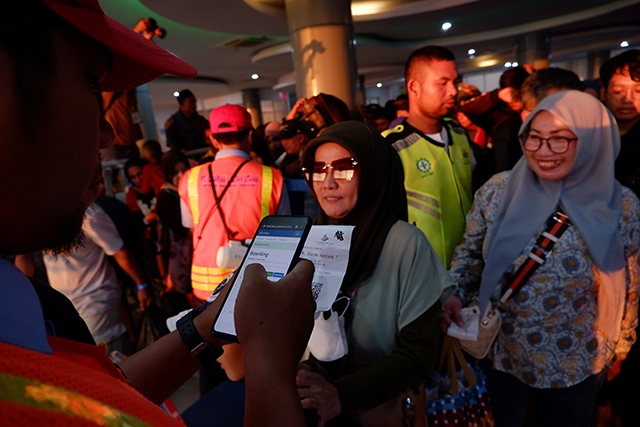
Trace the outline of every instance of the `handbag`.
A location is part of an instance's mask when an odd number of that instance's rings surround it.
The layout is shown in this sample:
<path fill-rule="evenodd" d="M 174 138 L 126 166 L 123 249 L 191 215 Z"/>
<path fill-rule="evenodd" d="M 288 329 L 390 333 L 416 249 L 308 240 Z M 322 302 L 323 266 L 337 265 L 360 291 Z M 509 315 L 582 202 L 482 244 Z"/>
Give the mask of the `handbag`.
<path fill-rule="evenodd" d="M 499 309 L 510 298 L 516 295 L 533 274 L 545 261 L 554 245 L 571 224 L 569 218 L 559 210 L 547 219 L 545 228 L 536 241 L 526 260 L 514 274 L 512 274 L 506 285 L 501 297 L 495 307 L 490 301 L 480 322 L 477 321 L 481 310 L 478 306 L 463 308 L 461 313 L 466 326 L 468 322 L 478 322 L 478 328 L 477 339 L 468 339 L 458 336 L 460 347 L 468 353 L 478 359 L 484 358 L 492 347 L 502 324 L 502 319 Z M 456 337 L 456 327 L 448 329 L 447 334 Z"/>
<path fill-rule="evenodd" d="M 476 322 L 478 326 L 477 340 L 458 338 L 460 346 L 469 354 L 478 359 L 486 357 L 494 342 L 500 329 L 502 322 L 502 318 L 498 309 L 502 302 L 502 298 L 496 307 L 489 305 L 487 310 L 478 325 L 479 312 L 479 306 L 467 307 L 462 309 L 462 313 L 465 324 L 468 322 Z"/>
<path fill-rule="evenodd" d="M 424 384 L 422 384 L 402 392 L 396 397 L 388 400 L 379 405 L 369 409 L 354 411 L 353 414 L 358 423 L 363 427 L 426 427 L 426 396 Z"/>
<path fill-rule="evenodd" d="M 486 376 L 478 366 L 471 367 L 466 361 L 457 341 L 454 337 L 445 336 L 438 369 L 431 378 L 431 385 L 426 389 L 427 401 L 427 420 L 429 426 L 462 426 L 494 427 L 493 415 L 486 385 Z M 440 371 L 447 360 L 447 372 L 444 376 Z M 461 368 L 461 372 L 456 370 L 456 359 Z"/>

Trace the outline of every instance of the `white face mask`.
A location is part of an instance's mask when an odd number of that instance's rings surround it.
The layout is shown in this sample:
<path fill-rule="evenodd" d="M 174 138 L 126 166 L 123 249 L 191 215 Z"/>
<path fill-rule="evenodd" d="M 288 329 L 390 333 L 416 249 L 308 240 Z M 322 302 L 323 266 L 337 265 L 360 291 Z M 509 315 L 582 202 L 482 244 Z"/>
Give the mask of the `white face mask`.
<path fill-rule="evenodd" d="M 346 313 L 349 303 L 348 297 L 343 297 L 338 300 L 345 298 L 347 303 L 341 314 L 332 309 L 330 317 L 327 320 L 322 312 L 315 321 L 314 328 L 307 346 L 312 355 L 318 360 L 326 362 L 333 361 L 339 359 L 348 353 L 348 346 L 345 328 L 345 323 L 344 314 Z"/>

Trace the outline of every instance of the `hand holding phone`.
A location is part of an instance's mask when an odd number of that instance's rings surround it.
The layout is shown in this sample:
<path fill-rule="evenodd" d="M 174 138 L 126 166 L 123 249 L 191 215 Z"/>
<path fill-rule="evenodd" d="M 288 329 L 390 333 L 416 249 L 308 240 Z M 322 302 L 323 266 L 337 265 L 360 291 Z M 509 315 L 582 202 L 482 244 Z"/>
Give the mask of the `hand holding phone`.
<path fill-rule="evenodd" d="M 277 283 L 267 279 L 266 272 L 262 266 L 254 264 L 248 266 L 245 273 L 245 278 L 236 303 L 235 317 L 237 334 L 247 357 L 254 353 L 264 359 L 267 354 L 273 355 L 268 363 L 297 365 L 304 351 L 313 327 L 315 304 L 311 292 L 311 282 L 314 271 L 313 263 L 306 260 L 299 260 L 293 270 Z"/>
<path fill-rule="evenodd" d="M 247 265 L 254 264 L 260 264 L 264 268 L 268 280 L 277 281 L 284 277 L 295 265 L 302 250 L 311 226 L 311 218 L 304 216 L 268 216 L 263 219 L 245 256 L 232 281 L 228 286 L 230 287 L 221 309 L 213 323 L 211 334 L 215 337 L 230 341 L 237 342 L 234 315 L 236 300 L 242 284 Z"/>

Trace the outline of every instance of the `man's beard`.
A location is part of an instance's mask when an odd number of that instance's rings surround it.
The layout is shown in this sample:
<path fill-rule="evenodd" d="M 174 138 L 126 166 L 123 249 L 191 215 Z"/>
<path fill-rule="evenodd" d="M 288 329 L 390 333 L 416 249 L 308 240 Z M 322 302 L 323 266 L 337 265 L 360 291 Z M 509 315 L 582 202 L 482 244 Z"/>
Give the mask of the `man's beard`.
<path fill-rule="evenodd" d="M 82 207 L 78 207 L 73 216 L 59 228 L 59 234 L 44 250 L 44 254 L 54 257 L 62 256 L 70 254 L 83 245 L 87 238 L 82 226 L 83 226 L 84 220 L 86 213 L 86 208 Z"/>

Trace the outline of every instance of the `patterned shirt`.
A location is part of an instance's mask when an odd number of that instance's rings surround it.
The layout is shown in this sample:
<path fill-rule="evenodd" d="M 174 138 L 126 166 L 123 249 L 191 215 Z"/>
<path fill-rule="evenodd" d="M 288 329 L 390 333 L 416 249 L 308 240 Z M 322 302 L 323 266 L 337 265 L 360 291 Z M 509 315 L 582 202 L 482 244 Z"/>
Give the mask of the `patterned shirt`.
<path fill-rule="evenodd" d="M 598 289 L 600 285 L 599 274 L 592 261 L 583 238 L 575 227 L 569 227 L 554 246 L 550 255 L 518 293 L 506 302 L 501 313 L 503 321 L 501 330 L 490 354 L 496 369 L 513 375 L 526 384 L 535 388 L 562 388 L 572 386 L 601 371 L 616 357 L 625 356 L 635 340 L 635 329 L 637 322 L 639 279 L 640 203 L 631 190 L 623 187 L 622 212 L 619 225 L 627 261 L 626 274 L 626 300 L 620 336 L 617 342 L 610 341 L 596 326 Z M 477 295 L 487 250 L 483 245 L 485 236 L 490 232 L 507 184 L 509 171 L 496 175 L 476 192 L 474 203 L 467 217 L 467 227 L 461 244 L 456 248 L 449 272 L 458 286 L 456 293 L 465 303 Z M 492 294 L 494 303 L 500 298 L 501 287 L 525 260 L 539 234 L 544 230 L 544 223 L 511 265 Z"/>

